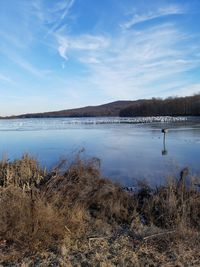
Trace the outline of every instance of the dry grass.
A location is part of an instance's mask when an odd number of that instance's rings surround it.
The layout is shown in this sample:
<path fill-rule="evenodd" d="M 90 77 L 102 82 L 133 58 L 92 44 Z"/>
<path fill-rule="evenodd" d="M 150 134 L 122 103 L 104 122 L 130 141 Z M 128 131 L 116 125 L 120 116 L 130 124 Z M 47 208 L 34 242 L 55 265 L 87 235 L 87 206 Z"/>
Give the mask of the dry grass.
<path fill-rule="evenodd" d="M 48 248 L 50 244 L 55 245 L 63 238 L 63 232 L 65 228 L 63 217 L 60 213 L 54 206 L 47 202 L 43 199 L 37 193 L 26 192 L 20 188 L 12 185 L 8 186 L 10 187 L 2 188 L 0 192 L 0 233 L 1 239 L 5 240 L 9 243 L 15 243 L 19 249 L 31 251 L 37 250 L 44 249 Z"/>
<path fill-rule="evenodd" d="M 179 181 L 174 180 L 174 181 L 169 183 L 164 187 L 157 188 L 156 190 L 152 190 L 148 187 L 142 188 L 134 197 L 139 200 L 138 203 L 138 211 L 148 225 L 152 224 L 158 227 L 171 229 L 184 226 L 185 227 L 195 229 L 199 231 L 200 221 L 200 194 L 199 190 L 192 185 L 187 187 L 185 182 L 183 180 L 181 188 L 179 185 Z"/>
<path fill-rule="evenodd" d="M 21 266 L 22 262 L 24 266 L 192 266 L 196 266 L 200 256 L 199 250 L 200 210 L 200 192 L 193 186 L 186 186 L 185 177 L 173 181 L 164 187 L 153 189 L 145 185 L 141 186 L 138 191 L 132 194 L 126 192 L 118 185 L 102 177 L 99 168 L 99 161 L 95 159 L 85 162 L 78 157 L 73 164 L 64 168 L 60 165 L 51 172 L 43 170 L 35 159 L 25 155 L 22 159 L 11 162 L 4 160 L 0 163 L 0 263 L 6 266 Z"/>
<path fill-rule="evenodd" d="M 6 187 L 10 185 L 14 185 L 16 186 L 30 188 L 34 185 L 35 185 L 39 184 L 42 179 L 46 176 L 46 171 L 41 169 L 37 161 L 33 158 L 26 154 L 19 160 L 16 160 L 12 162 L 10 162 L 6 159 L 2 160 L 0 163 L 0 186 Z"/>

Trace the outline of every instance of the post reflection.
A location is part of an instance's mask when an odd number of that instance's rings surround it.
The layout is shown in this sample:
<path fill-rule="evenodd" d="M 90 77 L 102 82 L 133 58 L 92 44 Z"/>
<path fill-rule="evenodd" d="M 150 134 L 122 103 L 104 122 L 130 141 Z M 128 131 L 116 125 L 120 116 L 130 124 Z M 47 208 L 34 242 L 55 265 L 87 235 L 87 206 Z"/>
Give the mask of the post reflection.
<path fill-rule="evenodd" d="M 162 156 L 164 156 L 168 154 L 168 150 L 166 148 L 166 135 L 168 131 L 168 129 L 162 129 L 163 137 L 163 149 L 161 153 L 162 153 Z"/>

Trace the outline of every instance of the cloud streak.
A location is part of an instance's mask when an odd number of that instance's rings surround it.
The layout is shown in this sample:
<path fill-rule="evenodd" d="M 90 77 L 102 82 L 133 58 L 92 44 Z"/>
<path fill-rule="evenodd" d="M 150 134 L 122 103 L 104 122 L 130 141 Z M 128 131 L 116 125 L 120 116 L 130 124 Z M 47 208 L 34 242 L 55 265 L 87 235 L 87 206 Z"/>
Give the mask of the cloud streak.
<path fill-rule="evenodd" d="M 182 7 L 178 6 L 172 6 L 174 5 L 166 7 L 158 8 L 157 10 L 151 11 L 147 13 L 143 14 L 134 14 L 134 16 L 128 21 L 123 24 L 119 25 L 124 29 L 129 29 L 135 25 L 141 23 L 147 22 L 147 21 L 155 19 L 160 18 L 167 16 L 175 15 L 179 15 L 184 13 L 184 9 Z"/>
<path fill-rule="evenodd" d="M 87 52 L 91 53 L 93 51 L 99 51 L 108 47 L 109 43 L 109 39 L 103 36 L 97 36 L 86 34 L 88 35 L 83 35 L 76 37 L 64 36 L 61 34 L 57 34 L 56 37 L 58 44 L 58 51 L 61 57 L 62 57 L 66 60 L 68 60 L 68 52 L 70 55 L 70 52 L 76 51 L 76 53 L 81 52 Z"/>
<path fill-rule="evenodd" d="M 199 20 L 198 16 L 188 16 L 188 12 L 194 12 L 200 4 L 188 4 L 186 0 L 182 2 L 175 0 L 172 5 L 167 1 L 152 0 L 144 7 L 144 1 L 137 0 L 135 1 L 125 0 L 121 3 L 111 4 L 112 1 L 87 1 L 69 0 L 37 0 L 31 1 L 21 0 L 17 6 L 13 6 L 12 1 L 4 1 L 4 8 L 0 8 L 0 20 L 1 24 L 0 35 L 1 39 L 0 48 L 0 55 L 2 62 L 0 69 L 0 83 L 2 92 L 6 96 L 6 88 L 10 88 L 15 98 L 19 94 L 26 96 L 26 92 L 44 100 L 48 99 L 45 109 L 51 108 L 62 109 L 105 102 L 121 99 L 133 99 L 157 96 L 163 97 L 171 95 L 182 95 L 199 91 L 199 77 L 200 55 L 199 51 L 200 35 L 197 27 Z M 124 9 L 131 10 L 131 3 L 136 10 L 125 14 Z M 11 84 L 12 80 L 16 84 Z"/>
<path fill-rule="evenodd" d="M 43 78 L 48 75 L 51 71 L 47 69 L 40 69 L 40 68 L 33 65 L 30 61 L 19 55 L 11 50 L 3 48 L 1 49 L 1 53 L 14 63 L 19 67 L 23 69 L 27 72 L 39 78 Z"/>
<path fill-rule="evenodd" d="M 4 83 L 13 83 L 11 78 L 6 75 L 5 75 L 1 73 L 0 74 L 0 81 Z"/>
<path fill-rule="evenodd" d="M 73 6 L 75 2 L 75 0 L 62 0 L 52 1 L 49 6 L 47 10 L 46 9 L 44 4 L 44 0 L 35 0 L 37 1 L 33 3 L 33 7 L 35 11 L 37 17 L 45 26 L 47 31 L 44 37 L 46 38 L 50 35 L 57 31 L 59 31 L 63 26 L 63 22 L 64 24 L 65 20 L 69 14 L 71 9 Z"/>
<path fill-rule="evenodd" d="M 58 40 L 58 51 L 62 57 L 68 59 L 71 55 L 81 64 L 88 68 L 88 76 L 85 77 L 85 84 L 83 87 L 93 86 L 104 92 L 108 97 L 118 98 L 138 98 L 147 95 L 157 95 L 161 94 L 168 89 L 172 89 L 185 85 L 185 80 L 180 82 L 180 76 L 189 71 L 199 66 L 200 62 L 200 57 L 194 56 L 197 48 L 189 45 L 190 41 L 190 36 L 180 31 L 173 24 L 163 24 L 163 25 L 155 26 L 151 28 L 140 31 L 129 31 L 120 33 L 118 36 L 108 38 L 104 36 L 90 36 L 89 40 L 83 36 L 76 36 L 75 41 L 69 36 L 64 36 Z"/>

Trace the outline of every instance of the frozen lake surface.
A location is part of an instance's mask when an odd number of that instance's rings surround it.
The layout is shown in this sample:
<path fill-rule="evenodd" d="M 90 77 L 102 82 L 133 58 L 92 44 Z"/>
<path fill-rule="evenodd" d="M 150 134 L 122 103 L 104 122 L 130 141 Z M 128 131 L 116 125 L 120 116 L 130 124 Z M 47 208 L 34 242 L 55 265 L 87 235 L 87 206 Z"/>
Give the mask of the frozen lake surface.
<path fill-rule="evenodd" d="M 150 183 L 155 184 L 163 183 L 166 176 L 173 174 L 177 174 L 181 168 L 188 166 L 193 174 L 199 174 L 200 168 L 199 162 L 200 156 L 200 118 L 184 118 L 156 117 L 154 118 L 59 118 L 0 120 L 0 157 L 6 157 L 11 160 L 20 157 L 23 153 L 28 153 L 38 158 L 42 165 L 50 168 L 54 167 L 61 157 L 66 158 L 70 160 L 76 156 L 78 152 L 84 148 L 85 152 L 81 155 L 86 158 L 95 157 L 101 159 L 101 169 L 104 175 L 110 177 L 114 180 L 128 186 L 134 186 L 138 180 L 146 180 Z M 162 128 L 169 128 L 164 145 L 163 141 Z"/>

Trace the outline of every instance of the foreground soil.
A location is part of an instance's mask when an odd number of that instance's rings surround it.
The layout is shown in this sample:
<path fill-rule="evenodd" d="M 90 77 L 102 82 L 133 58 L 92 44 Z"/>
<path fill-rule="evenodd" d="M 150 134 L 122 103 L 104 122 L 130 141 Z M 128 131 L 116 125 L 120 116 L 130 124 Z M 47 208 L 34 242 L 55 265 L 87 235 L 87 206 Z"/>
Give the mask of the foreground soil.
<path fill-rule="evenodd" d="M 118 185 L 103 177 L 99 170 L 100 161 L 95 159 L 86 162 L 77 157 L 71 165 L 63 161 L 51 171 L 47 171 L 41 168 L 36 160 L 26 155 L 20 159 L 12 162 L 3 159 L 0 164 L 0 266 L 95 266 L 190 266 L 200 266 L 200 194 L 198 188 L 198 178 L 189 177 L 189 173 L 187 168 L 181 171 L 180 176 L 169 180 L 165 187 L 153 189 L 145 184 L 138 185 L 138 190 L 134 192 L 127 192 Z"/>

